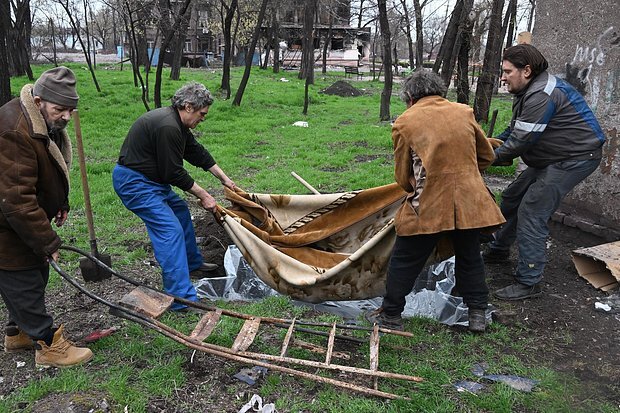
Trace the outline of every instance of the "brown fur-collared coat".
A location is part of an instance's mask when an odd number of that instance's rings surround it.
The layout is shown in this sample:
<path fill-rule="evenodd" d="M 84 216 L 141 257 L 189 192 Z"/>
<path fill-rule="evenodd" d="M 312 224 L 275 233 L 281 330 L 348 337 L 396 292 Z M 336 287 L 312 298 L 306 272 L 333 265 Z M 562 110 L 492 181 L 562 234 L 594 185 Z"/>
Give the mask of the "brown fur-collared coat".
<path fill-rule="evenodd" d="M 492 195 L 487 189 L 480 172 L 492 164 L 494 157 L 493 149 L 473 116 L 473 110 L 468 106 L 451 102 L 439 96 L 428 96 L 419 100 L 402 114 L 394 123 L 392 131 L 395 160 L 395 177 L 397 182 L 409 195 L 396 214 L 395 223 L 397 234 L 401 236 L 436 233 L 457 229 L 467 229 L 497 227 L 505 221 Z M 426 177 L 417 208 L 413 207 L 411 201 L 417 184 L 413 172 L 412 150 L 421 160 Z"/>
<path fill-rule="evenodd" d="M 0 108 L 0 268 L 6 270 L 21 270 L 34 268 L 45 264 L 45 257 L 58 249 L 61 244 L 61 240 L 51 226 L 51 220 L 59 210 L 68 210 L 69 176 L 68 172 L 71 162 L 71 143 L 64 130 L 58 146 L 49 138 L 46 123 L 32 96 L 32 85 L 26 85 L 21 90 L 20 97 L 12 100 Z"/>

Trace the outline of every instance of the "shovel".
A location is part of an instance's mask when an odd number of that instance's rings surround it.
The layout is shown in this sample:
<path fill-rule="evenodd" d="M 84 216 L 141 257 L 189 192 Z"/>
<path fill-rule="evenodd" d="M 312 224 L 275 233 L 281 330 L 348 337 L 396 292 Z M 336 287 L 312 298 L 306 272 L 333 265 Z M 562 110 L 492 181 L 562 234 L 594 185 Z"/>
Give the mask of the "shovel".
<path fill-rule="evenodd" d="M 92 210 L 90 199 L 85 160 L 79 114 L 78 109 L 73 109 L 73 118 L 75 130 L 79 163 L 87 223 L 89 235 L 91 254 L 106 265 L 111 268 L 111 257 L 107 254 L 100 254 L 97 247 L 97 242 L 95 234 Z M 81 257 L 79 263 L 82 276 L 85 281 L 100 281 L 111 277 L 111 273 L 106 269 L 101 267 L 86 257 Z"/>

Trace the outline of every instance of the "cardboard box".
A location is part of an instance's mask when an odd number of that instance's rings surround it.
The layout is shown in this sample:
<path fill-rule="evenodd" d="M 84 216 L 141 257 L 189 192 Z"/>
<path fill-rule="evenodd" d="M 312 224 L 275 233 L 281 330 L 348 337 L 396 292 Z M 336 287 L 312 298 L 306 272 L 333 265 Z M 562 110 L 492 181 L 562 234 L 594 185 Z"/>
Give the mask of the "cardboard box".
<path fill-rule="evenodd" d="M 579 275 L 585 279 L 596 288 L 607 291 L 620 287 L 620 241 L 615 242 L 609 243 L 587 248 L 577 249 L 572 252 L 572 258 Z"/>

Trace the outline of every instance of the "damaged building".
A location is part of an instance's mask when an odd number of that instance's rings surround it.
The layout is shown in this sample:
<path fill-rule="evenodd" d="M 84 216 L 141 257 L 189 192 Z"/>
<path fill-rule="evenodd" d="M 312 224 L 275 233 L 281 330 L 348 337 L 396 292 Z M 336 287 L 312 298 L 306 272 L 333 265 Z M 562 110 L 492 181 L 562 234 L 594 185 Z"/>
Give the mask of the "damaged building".
<path fill-rule="evenodd" d="M 340 66 L 354 66 L 367 62 L 370 55 L 370 44 L 371 34 L 370 27 L 355 28 L 350 26 L 351 10 L 350 1 L 342 1 L 333 10 L 320 4 L 315 17 L 314 26 L 314 39 L 315 61 L 321 60 L 323 48 L 326 41 L 328 42 L 326 64 Z M 277 52 L 282 65 L 286 67 L 297 67 L 301 64 L 302 54 L 304 3 L 299 1 L 288 2 L 277 12 L 278 30 L 277 36 L 273 36 L 271 25 L 263 24 L 261 31 L 262 36 L 265 41 L 275 37 L 277 44 L 272 45 Z"/>

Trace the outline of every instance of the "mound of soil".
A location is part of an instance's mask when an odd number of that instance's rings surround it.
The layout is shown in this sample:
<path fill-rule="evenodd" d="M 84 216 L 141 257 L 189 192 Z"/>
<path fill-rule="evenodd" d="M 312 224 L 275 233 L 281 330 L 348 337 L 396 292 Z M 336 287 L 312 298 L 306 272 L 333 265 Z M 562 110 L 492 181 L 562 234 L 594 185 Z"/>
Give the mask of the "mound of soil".
<path fill-rule="evenodd" d="M 339 80 L 327 88 L 321 91 L 321 93 L 332 95 L 336 95 L 342 97 L 351 97 L 360 96 L 364 94 L 359 90 L 347 82 Z"/>

